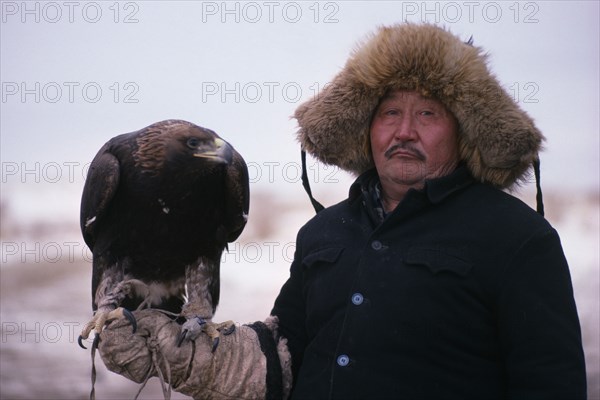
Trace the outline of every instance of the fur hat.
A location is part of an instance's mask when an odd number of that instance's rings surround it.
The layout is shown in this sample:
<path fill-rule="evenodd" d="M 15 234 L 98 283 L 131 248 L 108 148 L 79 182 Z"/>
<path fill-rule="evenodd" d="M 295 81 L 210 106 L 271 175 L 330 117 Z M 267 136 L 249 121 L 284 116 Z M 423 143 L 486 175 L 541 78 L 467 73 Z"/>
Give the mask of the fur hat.
<path fill-rule="evenodd" d="M 476 179 L 505 189 L 524 178 L 529 168 L 537 158 L 544 138 L 531 119 L 506 92 L 487 67 L 485 54 L 478 48 L 464 42 L 449 32 L 434 25 L 405 23 L 379 29 L 354 51 L 344 67 L 318 96 L 300 105 L 294 113 L 300 127 L 297 134 L 303 149 L 324 163 L 336 165 L 345 170 L 359 174 L 374 166 L 370 148 L 369 130 L 372 117 L 382 96 L 389 90 L 413 90 L 438 99 L 453 113 L 459 124 L 459 136 L 460 156 Z"/>

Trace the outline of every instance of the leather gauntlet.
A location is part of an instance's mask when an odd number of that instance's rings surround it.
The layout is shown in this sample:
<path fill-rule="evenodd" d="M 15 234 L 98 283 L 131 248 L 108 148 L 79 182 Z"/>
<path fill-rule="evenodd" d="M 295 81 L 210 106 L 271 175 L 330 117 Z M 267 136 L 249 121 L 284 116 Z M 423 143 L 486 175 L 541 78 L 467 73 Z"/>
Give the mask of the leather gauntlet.
<path fill-rule="evenodd" d="M 109 370 L 138 383 L 145 383 L 151 376 L 158 376 L 169 388 L 197 399 L 283 399 L 288 397 L 291 386 L 291 358 L 284 339 L 276 339 L 276 317 L 271 317 L 264 322 L 258 322 L 248 325 L 238 326 L 230 335 L 221 335 L 219 345 L 213 353 L 211 339 L 206 335 L 201 335 L 193 341 L 184 341 L 178 348 L 177 339 L 182 327 L 170 317 L 157 310 L 150 309 L 133 312 L 139 326 L 133 335 L 131 326 L 127 320 L 116 320 L 106 327 L 101 334 L 98 349 L 102 359 Z"/>

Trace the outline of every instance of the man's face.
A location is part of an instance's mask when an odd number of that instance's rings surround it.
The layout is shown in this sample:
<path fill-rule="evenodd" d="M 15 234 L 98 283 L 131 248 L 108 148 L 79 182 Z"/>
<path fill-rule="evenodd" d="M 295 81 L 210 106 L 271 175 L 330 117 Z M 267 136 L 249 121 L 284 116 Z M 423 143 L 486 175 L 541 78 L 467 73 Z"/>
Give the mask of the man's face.
<path fill-rule="evenodd" d="M 374 115 L 370 129 L 371 148 L 376 168 L 384 188 L 389 184 L 399 184 L 418 188 L 423 186 L 425 180 L 447 175 L 453 171 L 458 163 L 458 128 L 456 119 L 439 100 L 424 97 L 417 92 L 396 91 L 388 94 L 380 103 Z"/>

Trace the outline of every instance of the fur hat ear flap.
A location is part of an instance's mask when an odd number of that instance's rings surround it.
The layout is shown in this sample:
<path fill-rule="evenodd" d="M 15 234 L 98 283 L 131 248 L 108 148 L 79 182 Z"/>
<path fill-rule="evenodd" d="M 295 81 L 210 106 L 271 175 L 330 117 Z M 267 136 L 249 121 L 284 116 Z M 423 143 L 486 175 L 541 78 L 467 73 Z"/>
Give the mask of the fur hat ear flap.
<path fill-rule="evenodd" d="M 300 123 L 298 138 L 304 150 L 326 164 L 335 165 L 347 171 L 359 174 L 374 166 L 370 149 L 369 130 L 372 114 L 379 102 L 379 98 L 370 94 L 360 88 L 360 82 L 342 79 L 338 76 L 332 83 L 325 86 L 316 99 L 304 103 L 297 108 L 294 116 Z"/>
<path fill-rule="evenodd" d="M 299 125 L 297 136 L 303 149 L 324 163 L 336 165 L 347 171 L 359 174 L 374 166 L 369 145 L 369 129 L 372 116 L 382 96 L 389 90 L 411 90 L 437 98 L 452 112 L 458 121 L 460 132 L 460 155 L 475 178 L 501 188 L 508 188 L 525 176 L 533 161 L 537 159 L 544 138 L 528 115 L 515 103 L 488 69 L 485 54 L 471 43 L 471 39 L 466 43 L 442 28 L 433 25 L 405 23 L 379 29 L 355 50 L 342 70 L 316 97 L 300 105 L 294 115 Z"/>

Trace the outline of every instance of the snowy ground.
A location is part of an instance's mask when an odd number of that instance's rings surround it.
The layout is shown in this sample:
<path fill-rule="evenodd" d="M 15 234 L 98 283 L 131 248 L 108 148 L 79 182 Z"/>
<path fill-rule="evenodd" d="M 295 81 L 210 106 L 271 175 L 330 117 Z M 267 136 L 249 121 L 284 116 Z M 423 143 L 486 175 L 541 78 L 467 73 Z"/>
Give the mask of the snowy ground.
<path fill-rule="evenodd" d="M 0 381 L 0 399 L 87 399 L 90 389 L 90 354 L 77 346 L 76 339 L 82 325 L 90 316 L 90 291 L 91 267 L 74 221 L 55 215 L 27 222 L 11 211 L 11 205 L 2 204 L 2 265 L 0 269 L 1 334 Z M 232 319 L 240 323 L 265 319 L 274 299 L 287 276 L 296 231 L 312 214 L 308 201 L 303 197 L 294 202 L 278 199 L 263 193 L 255 193 L 253 198 L 250 223 L 239 242 L 233 245 L 223 260 L 222 275 L 222 301 L 215 319 Z M 547 217 L 560 233 L 571 268 L 576 298 L 582 323 L 588 369 L 590 399 L 600 399 L 599 288 L 599 201 L 597 193 L 575 198 L 546 194 Z M 139 386 L 106 370 L 97 358 L 98 375 L 96 393 L 98 399 L 133 398 Z M 153 378 L 143 392 L 139 399 L 162 399 L 159 383 Z M 174 393 L 173 399 L 188 398 Z"/>

